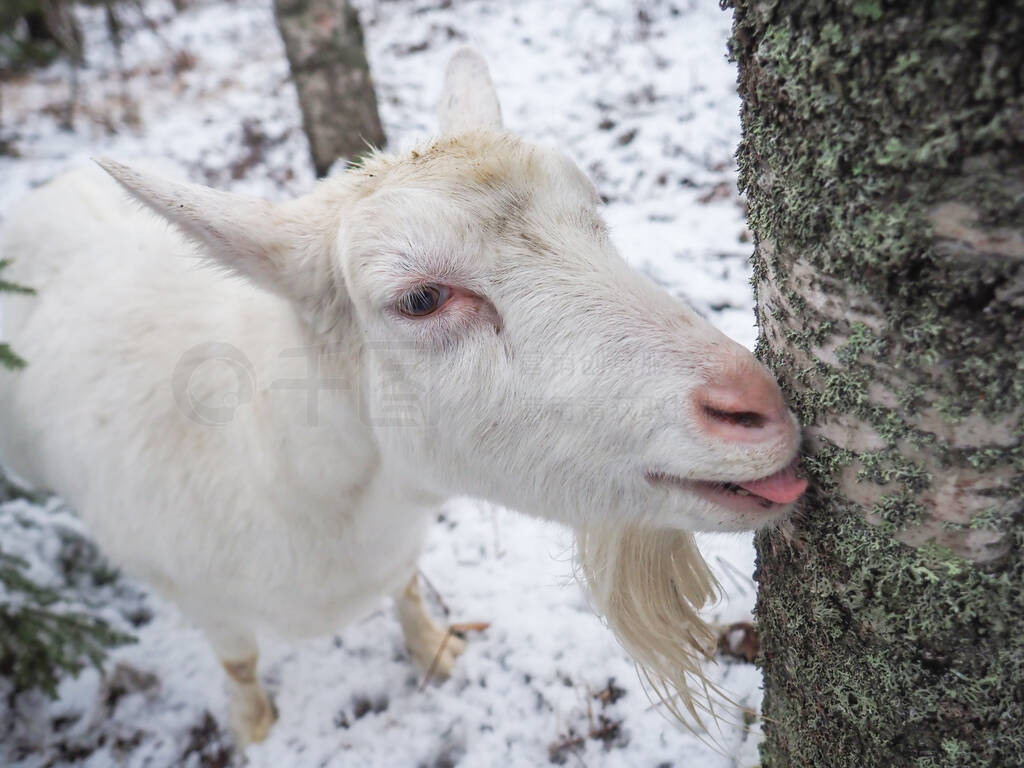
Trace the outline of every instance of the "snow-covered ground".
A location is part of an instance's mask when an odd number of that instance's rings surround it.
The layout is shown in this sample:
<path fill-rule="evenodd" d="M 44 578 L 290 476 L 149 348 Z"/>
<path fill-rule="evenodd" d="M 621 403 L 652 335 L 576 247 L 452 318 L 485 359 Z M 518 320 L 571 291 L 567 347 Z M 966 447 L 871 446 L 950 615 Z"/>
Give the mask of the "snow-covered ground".
<path fill-rule="evenodd" d="M 723 658 L 709 673 L 736 701 L 711 733 L 698 736 L 677 728 L 648 700 L 626 655 L 590 610 L 572 578 L 568 532 L 479 502 L 459 499 L 448 506 L 432 531 L 421 569 L 444 598 L 434 604 L 453 621 L 490 621 L 490 629 L 472 636 L 451 680 L 421 686 L 388 605 L 335 635 L 296 645 L 266 644 L 261 670 L 281 714 L 268 742 L 236 755 L 222 726 L 227 704 L 223 675 L 201 636 L 168 604 L 126 576 L 114 585 L 75 584 L 119 624 L 132 627 L 140 642 L 112 652 L 102 676 L 92 669 L 62 683 L 57 702 L 29 694 L 0 707 L 0 765 L 225 766 L 493 766 L 571 765 L 717 768 L 756 765 L 761 676 L 752 665 Z M 747 346 L 754 340 L 746 238 L 732 157 L 739 130 L 734 68 L 724 58 L 730 18 L 713 3 L 694 0 L 359 0 L 384 124 L 393 146 L 399 149 L 434 131 L 433 107 L 446 59 L 457 46 L 470 43 L 488 55 L 509 128 L 564 147 L 598 184 L 616 242 L 626 257 Z M 313 179 L 293 88 L 268 0 L 194 0 L 177 16 L 167 2 L 145 2 L 146 21 L 128 4 L 121 70 L 98 14 L 85 17 L 90 45 L 72 131 L 58 126 L 69 89 L 66 64 L 3 86 L 0 133 L 18 155 L 0 157 L 0 216 L 31 187 L 96 155 L 169 159 L 206 184 L 276 198 L 303 191 Z M 60 581 L 59 562 L 79 523 L 56 499 L 43 506 L 9 502 L 3 545 L 27 555 L 40 577 Z M 754 599 L 750 536 L 704 537 L 703 547 L 726 592 L 709 616 L 724 624 L 747 619 Z"/>

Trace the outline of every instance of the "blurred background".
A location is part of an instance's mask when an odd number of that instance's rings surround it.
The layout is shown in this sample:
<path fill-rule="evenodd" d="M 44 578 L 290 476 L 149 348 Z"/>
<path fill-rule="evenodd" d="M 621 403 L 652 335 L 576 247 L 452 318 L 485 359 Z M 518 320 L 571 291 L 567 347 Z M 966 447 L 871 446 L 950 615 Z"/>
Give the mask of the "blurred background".
<path fill-rule="evenodd" d="M 401 151 L 436 132 L 434 108 L 447 58 L 461 45 L 473 45 L 488 58 L 509 130 L 565 149 L 598 185 L 615 243 L 627 259 L 749 348 L 756 338 L 747 258 L 751 249 L 732 158 L 740 134 L 735 66 L 726 57 L 731 17 L 712 3 L 660 0 L 352 0 L 21 0 L 5 0 L 0 11 L 0 232 L 7 209 L 34 186 L 98 156 L 172 164 L 196 182 L 279 200 L 303 192 L 324 172 L 340 173 L 370 143 Z M 727 594 L 709 614 L 722 628 L 723 650 L 712 676 L 735 700 L 708 734 L 681 732 L 647 699 L 630 662 L 588 607 L 573 578 L 567 532 L 476 501 L 456 500 L 439 516 L 421 567 L 437 591 L 434 608 L 454 621 L 490 621 L 490 630 L 473 637 L 451 680 L 421 689 L 388 606 L 334 636 L 307 643 L 271 645 L 264 654 L 265 677 L 283 716 L 267 743 L 249 749 L 249 764 L 283 766 L 709 766 L 752 766 L 758 762 L 760 683 L 747 623 L 753 603 L 753 551 L 749 535 L 703 537 L 702 545 Z M 242 764 L 222 727 L 227 700 L 218 664 L 197 630 L 145 586 L 109 568 L 62 501 L 3 481 L 0 496 L 0 765 L 219 766 Z M 354 51 L 368 64 L 370 78 L 346 55 Z M 17 365 L 16 351 L 0 348 L 0 360 Z M 335 45 L 337 57 L 313 56 Z"/>

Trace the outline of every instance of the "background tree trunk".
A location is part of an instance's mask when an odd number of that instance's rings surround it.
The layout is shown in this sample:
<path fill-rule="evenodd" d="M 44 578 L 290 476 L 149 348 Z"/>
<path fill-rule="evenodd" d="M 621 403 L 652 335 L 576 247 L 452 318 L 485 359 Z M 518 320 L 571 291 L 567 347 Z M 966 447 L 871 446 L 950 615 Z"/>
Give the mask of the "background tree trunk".
<path fill-rule="evenodd" d="M 874 0 L 736 0 L 732 53 L 739 63 L 744 137 L 737 157 L 757 246 L 753 260 L 760 329 L 758 353 L 776 372 L 807 429 L 812 490 L 791 528 L 758 535 L 759 622 L 766 690 L 763 761 L 766 768 L 848 768 L 1024 765 L 1024 194 L 1024 6 L 1021 0 L 894 2 Z"/>
<path fill-rule="evenodd" d="M 386 143 L 364 49 L 362 30 L 356 13 L 346 0 L 274 0 L 274 6 L 278 27 L 283 38 L 292 74 L 297 86 L 305 130 L 308 136 L 315 169 L 319 176 L 325 175 L 332 163 L 339 158 L 354 159 L 367 152 L 369 147 L 383 147 Z"/>

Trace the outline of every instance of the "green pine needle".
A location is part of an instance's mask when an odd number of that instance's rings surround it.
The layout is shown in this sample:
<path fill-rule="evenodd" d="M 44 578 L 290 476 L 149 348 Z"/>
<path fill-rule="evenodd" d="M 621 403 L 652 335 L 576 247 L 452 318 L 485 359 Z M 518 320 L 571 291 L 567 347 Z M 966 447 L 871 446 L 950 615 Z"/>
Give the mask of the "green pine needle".
<path fill-rule="evenodd" d="M 26 366 L 26 361 L 15 353 L 13 351 L 7 343 L 0 343 L 0 366 L 12 369 L 18 369 Z"/>

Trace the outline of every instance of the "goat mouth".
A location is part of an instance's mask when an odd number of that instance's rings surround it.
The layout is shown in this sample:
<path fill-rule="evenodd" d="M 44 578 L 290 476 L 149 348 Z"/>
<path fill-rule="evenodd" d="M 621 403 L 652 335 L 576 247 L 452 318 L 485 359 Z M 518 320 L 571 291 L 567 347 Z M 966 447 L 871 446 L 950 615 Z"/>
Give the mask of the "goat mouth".
<path fill-rule="evenodd" d="M 769 476 L 747 481 L 711 481 L 682 478 L 668 473 L 651 471 L 646 473 L 647 480 L 653 484 L 675 486 L 689 491 L 718 505 L 741 512 L 778 511 L 798 500 L 807 488 L 807 481 L 796 476 L 796 462 Z"/>

